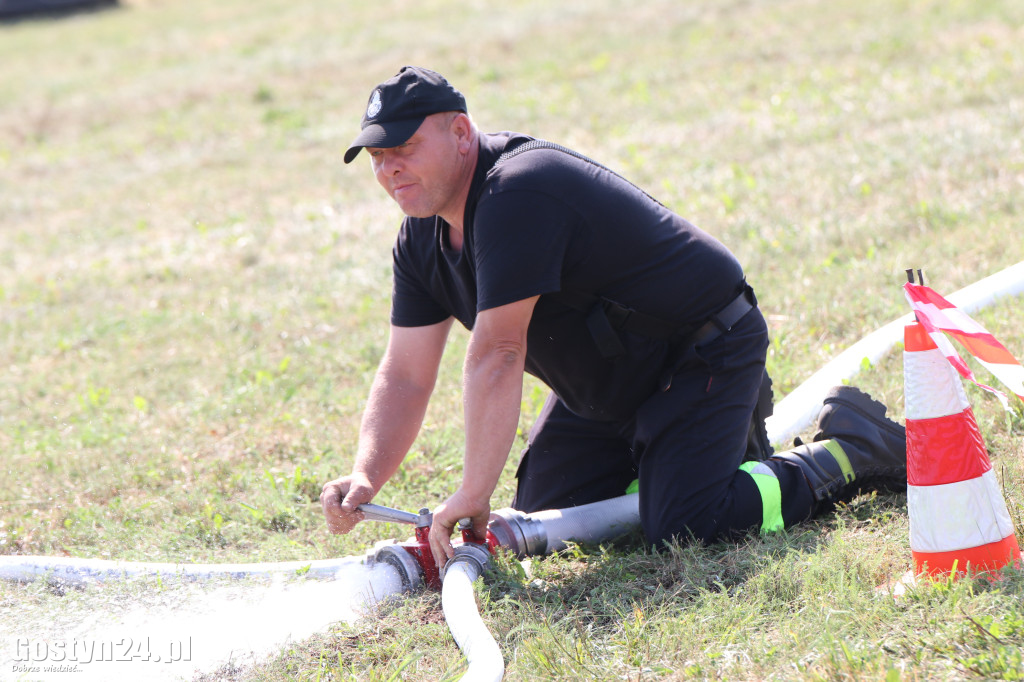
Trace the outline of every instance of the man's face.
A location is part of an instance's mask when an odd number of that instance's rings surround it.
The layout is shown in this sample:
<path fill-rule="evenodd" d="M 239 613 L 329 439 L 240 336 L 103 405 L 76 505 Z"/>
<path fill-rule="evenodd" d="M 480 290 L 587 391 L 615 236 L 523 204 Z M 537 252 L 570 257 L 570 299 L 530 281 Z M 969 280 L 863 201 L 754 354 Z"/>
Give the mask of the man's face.
<path fill-rule="evenodd" d="M 445 214 L 456 203 L 459 189 L 459 164 L 458 139 L 451 129 L 454 114 L 441 113 L 427 117 L 416 132 L 404 144 L 391 148 L 367 148 L 376 179 L 408 216 L 422 218 Z"/>

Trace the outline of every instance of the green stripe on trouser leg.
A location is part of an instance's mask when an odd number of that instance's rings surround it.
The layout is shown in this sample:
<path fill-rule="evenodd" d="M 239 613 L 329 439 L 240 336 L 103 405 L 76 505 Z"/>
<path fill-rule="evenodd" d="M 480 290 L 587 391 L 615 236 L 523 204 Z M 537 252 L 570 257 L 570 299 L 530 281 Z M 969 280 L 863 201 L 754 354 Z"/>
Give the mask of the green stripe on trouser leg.
<path fill-rule="evenodd" d="M 782 504 L 780 483 L 772 469 L 760 462 L 749 461 L 742 464 L 739 469 L 752 477 L 759 491 L 762 502 L 762 522 L 760 530 L 765 533 L 778 531 L 784 529 L 784 522 L 782 514 Z"/>

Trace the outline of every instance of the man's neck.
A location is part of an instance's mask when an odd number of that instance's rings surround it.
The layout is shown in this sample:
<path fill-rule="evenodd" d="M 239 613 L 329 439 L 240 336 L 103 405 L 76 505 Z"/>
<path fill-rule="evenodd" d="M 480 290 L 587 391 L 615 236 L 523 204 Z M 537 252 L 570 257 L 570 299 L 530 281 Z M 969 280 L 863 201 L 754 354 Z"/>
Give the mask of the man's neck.
<path fill-rule="evenodd" d="M 460 251 L 463 243 L 463 234 L 462 230 L 455 229 L 449 222 L 448 224 L 448 244 L 450 248 L 456 251 Z"/>
<path fill-rule="evenodd" d="M 466 205 L 479 156 L 479 136 L 477 136 L 463 163 L 461 189 L 458 193 L 450 208 L 438 214 L 448 225 L 448 240 L 452 249 L 461 250 L 464 236 L 464 221 Z"/>

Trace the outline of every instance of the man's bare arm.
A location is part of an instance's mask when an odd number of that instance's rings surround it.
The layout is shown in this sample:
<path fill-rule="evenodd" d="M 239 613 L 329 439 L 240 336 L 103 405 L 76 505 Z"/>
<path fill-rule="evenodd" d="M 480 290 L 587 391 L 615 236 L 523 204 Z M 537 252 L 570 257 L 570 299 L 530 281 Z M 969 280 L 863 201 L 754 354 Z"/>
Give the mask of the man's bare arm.
<path fill-rule="evenodd" d="M 471 518 L 478 538 L 485 535 L 490 508 L 490 500 L 513 444 L 519 420 L 527 345 L 527 332 L 537 296 L 478 313 L 467 352 L 464 369 L 464 399 L 466 430 L 466 447 L 462 485 L 449 499 L 435 510 L 430 538 L 435 558 L 439 563 L 452 553 L 450 536 L 454 526 L 460 518 Z"/>
<path fill-rule="evenodd" d="M 324 484 L 320 499 L 329 530 L 333 533 L 347 533 L 362 517 L 356 506 L 370 501 L 397 470 L 417 436 L 434 387 L 447 336 L 452 324 L 450 319 L 439 324 L 423 327 L 392 327 L 387 348 L 378 368 L 362 418 L 357 455 L 350 474 Z"/>

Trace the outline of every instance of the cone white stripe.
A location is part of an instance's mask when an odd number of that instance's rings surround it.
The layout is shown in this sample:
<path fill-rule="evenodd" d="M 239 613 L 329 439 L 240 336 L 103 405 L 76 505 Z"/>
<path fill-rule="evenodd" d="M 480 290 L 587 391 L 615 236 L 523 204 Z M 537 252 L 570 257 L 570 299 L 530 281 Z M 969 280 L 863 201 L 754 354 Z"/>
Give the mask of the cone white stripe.
<path fill-rule="evenodd" d="M 947 484 L 931 486 L 908 486 L 908 508 L 910 520 L 910 543 L 912 551 L 933 553 L 961 550 L 1000 541 L 1014 533 L 1014 527 L 1002 498 L 1002 494 L 994 471 L 990 470 L 978 478 Z"/>
<path fill-rule="evenodd" d="M 928 419 L 954 415 L 962 412 L 970 406 L 960 378 L 950 365 L 944 355 L 937 348 L 925 351 L 904 352 L 905 378 L 905 419 Z"/>

